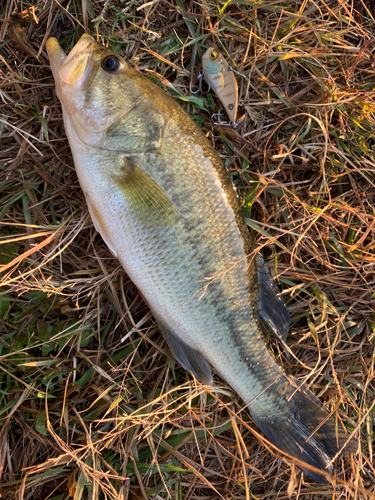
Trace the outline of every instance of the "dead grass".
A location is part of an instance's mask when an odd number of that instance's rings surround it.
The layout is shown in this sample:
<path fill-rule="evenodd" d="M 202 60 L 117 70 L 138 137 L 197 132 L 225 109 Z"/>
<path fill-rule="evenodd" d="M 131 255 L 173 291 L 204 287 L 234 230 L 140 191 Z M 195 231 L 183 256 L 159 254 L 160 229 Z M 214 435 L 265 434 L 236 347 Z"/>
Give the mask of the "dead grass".
<path fill-rule="evenodd" d="M 3 499 L 197 499 L 374 499 L 375 472 L 373 457 L 375 329 L 374 290 L 375 101 L 374 10 L 361 0 L 221 1 L 110 1 L 87 0 L 18 2 L 7 0 L 0 8 L 2 20 L 0 50 L 0 196 L 0 264 L 3 278 L 0 299 L 0 494 Z M 304 380 L 330 409 L 337 408 L 347 429 L 360 430 L 358 455 L 338 461 L 335 487 L 310 482 L 259 437 L 247 411 L 233 391 L 217 378 L 217 393 L 205 393 L 187 373 L 176 364 L 137 291 L 92 227 L 74 169 L 44 47 L 47 37 L 54 34 L 68 52 L 85 29 L 121 53 L 141 71 L 162 75 L 161 81 L 199 121 L 223 157 L 242 198 L 246 219 L 282 288 L 293 318 L 286 349 L 273 344 L 279 362 L 294 376 Z M 241 112 L 246 114 L 241 130 L 213 129 L 209 116 L 221 108 L 214 95 L 186 98 L 199 66 L 200 56 L 208 45 L 216 45 L 244 77 L 239 79 Z M 9 16 L 34 5 L 38 22 L 27 20 L 25 28 L 27 53 L 11 38 Z"/>

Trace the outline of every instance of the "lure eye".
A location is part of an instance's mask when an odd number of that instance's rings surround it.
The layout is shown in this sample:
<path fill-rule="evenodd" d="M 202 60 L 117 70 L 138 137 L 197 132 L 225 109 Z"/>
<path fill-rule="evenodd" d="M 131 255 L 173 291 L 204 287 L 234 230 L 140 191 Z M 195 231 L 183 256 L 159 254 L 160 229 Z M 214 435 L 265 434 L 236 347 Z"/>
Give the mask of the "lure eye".
<path fill-rule="evenodd" d="M 108 73 L 112 74 L 116 74 L 121 68 L 122 64 L 120 60 L 117 56 L 113 55 L 107 55 L 102 61 L 102 66 L 104 70 Z"/>
<path fill-rule="evenodd" d="M 212 50 L 210 53 L 210 59 L 215 60 L 216 60 L 218 56 L 218 52 L 216 50 Z"/>

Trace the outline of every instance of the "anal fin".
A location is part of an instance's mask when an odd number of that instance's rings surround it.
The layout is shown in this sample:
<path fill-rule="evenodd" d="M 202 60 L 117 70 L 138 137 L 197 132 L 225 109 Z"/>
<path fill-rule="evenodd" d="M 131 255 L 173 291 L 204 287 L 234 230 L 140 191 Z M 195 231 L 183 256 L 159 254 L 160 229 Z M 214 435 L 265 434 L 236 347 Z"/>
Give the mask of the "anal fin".
<path fill-rule="evenodd" d="M 186 370 L 191 372 L 199 382 L 205 385 L 212 385 L 213 383 L 211 369 L 209 364 L 203 355 L 189 346 L 167 327 L 163 323 L 161 320 L 157 319 L 158 326 L 166 341 L 176 359 Z"/>

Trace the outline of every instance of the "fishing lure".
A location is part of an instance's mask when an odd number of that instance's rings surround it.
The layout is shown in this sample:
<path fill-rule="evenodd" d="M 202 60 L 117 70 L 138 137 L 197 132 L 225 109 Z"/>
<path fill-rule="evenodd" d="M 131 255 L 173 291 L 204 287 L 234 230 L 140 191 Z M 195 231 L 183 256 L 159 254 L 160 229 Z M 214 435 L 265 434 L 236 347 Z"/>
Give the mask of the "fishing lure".
<path fill-rule="evenodd" d="M 225 108 L 231 124 L 235 124 L 237 116 L 238 104 L 238 85 L 233 71 L 220 52 L 213 48 L 209 48 L 204 54 L 202 60 L 202 66 L 204 78 L 211 88 L 216 94 Z"/>

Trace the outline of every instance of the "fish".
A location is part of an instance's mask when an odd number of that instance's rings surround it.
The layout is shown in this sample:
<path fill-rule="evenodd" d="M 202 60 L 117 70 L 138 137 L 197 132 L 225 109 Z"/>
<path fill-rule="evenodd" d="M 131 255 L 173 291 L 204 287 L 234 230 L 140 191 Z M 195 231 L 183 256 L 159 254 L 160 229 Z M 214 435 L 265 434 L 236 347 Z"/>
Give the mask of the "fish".
<path fill-rule="evenodd" d="M 237 393 L 247 406 L 256 425 L 276 448 L 296 459 L 300 468 L 316 481 L 327 482 L 325 473 L 333 470 L 331 460 L 337 453 L 356 451 L 356 441 L 318 399 L 297 380 L 287 375 L 276 362 L 266 343 L 264 328 L 284 338 L 288 331 L 290 318 L 285 303 L 276 290 L 263 259 L 257 258 L 254 243 L 245 223 L 240 203 L 231 179 L 220 158 L 200 128 L 172 97 L 132 67 L 120 56 L 84 34 L 67 56 L 55 38 L 49 38 L 46 47 L 63 113 L 64 124 L 79 181 L 94 225 L 111 252 L 120 262 L 145 299 L 170 349 L 178 362 L 204 385 L 213 386 L 212 367 Z"/>
<path fill-rule="evenodd" d="M 225 109 L 229 118 L 230 122 L 235 123 L 237 118 L 238 106 L 238 85 L 234 73 L 221 53 L 216 48 L 210 48 L 203 54 L 202 61 L 202 69 L 205 81 L 209 84 L 211 88 L 219 98 Z"/>

